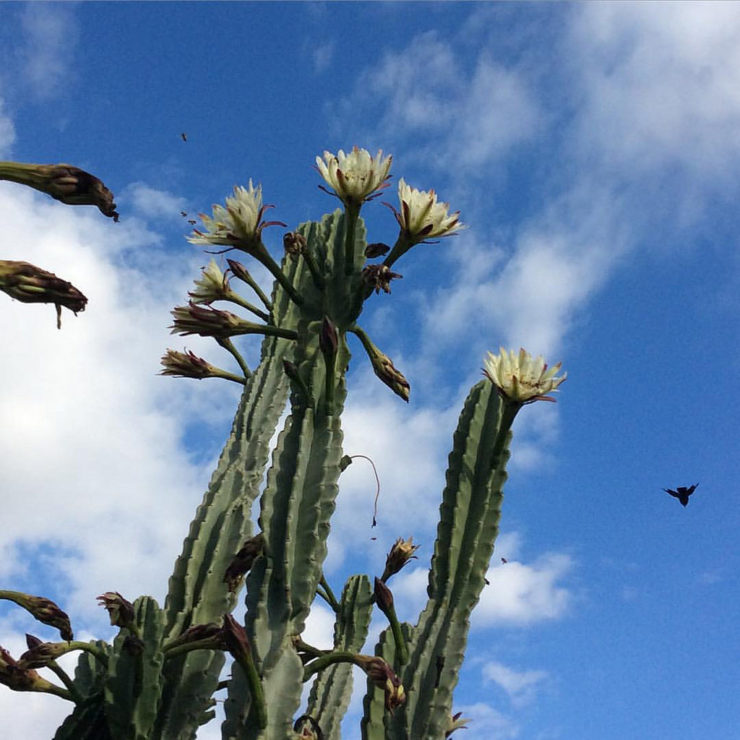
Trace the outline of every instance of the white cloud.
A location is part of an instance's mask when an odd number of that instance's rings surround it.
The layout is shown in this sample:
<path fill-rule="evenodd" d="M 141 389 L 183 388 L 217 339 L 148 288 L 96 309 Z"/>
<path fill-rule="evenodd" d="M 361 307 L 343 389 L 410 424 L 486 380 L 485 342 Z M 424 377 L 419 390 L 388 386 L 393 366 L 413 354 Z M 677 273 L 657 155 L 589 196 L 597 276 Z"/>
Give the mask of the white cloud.
<path fill-rule="evenodd" d="M 334 57 L 335 45 L 333 41 L 329 41 L 313 47 L 311 51 L 311 55 L 314 71 L 317 75 L 328 69 Z"/>
<path fill-rule="evenodd" d="M 481 670 L 485 679 L 492 681 L 502 688 L 507 694 L 515 707 L 520 708 L 532 702 L 534 698 L 538 687 L 548 676 L 547 671 L 535 670 L 517 671 L 498 662 L 492 661 L 484 664 Z"/>
<path fill-rule="evenodd" d="M 575 134 L 580 148 L 585 148 L 586 155 L 626 171 L 634 178 L 635 172 L 653 171 L 674 164 L 686 169 L 693 176 L 734 177 L 740 152 L 740 7 L 736 3 L 701 3 L 639 4 L 587 4 L 578 7 L 572 18 L 569 57 L 578 74 L 575 81 L 585 95 Z"/>
<path fill-rule="evenodd" d="M 68 86 L 74 69 L 72 65 L 78 34 L 77 26 L 74 17 L 75 7 L 63 4 L 29 3 L 24 8 L 21 18 L 21 43 L 20 48 L 22 73 L 30 91 L 42 99 L 60 96 Z"/>
<path fill-rule="evenodd" d="M 119 200 L 123 203 L 130 199 L 133 210 L 144 218 L 148 218 L 156 220 L 178 218 L 182 218 L 181 213 L 186 210 L 186 199 L 168 192 L 154 188 L 142 182 L 136 182 L 131 184 L 123 191 L 122 196 Z"/>
<path fill-rule="evenodd" d="M 468 740 L 513 740 L 519 736 L 520 728 L 512 719 L 485 703 L 479 702 L 474 704 L 454 706 L 454 712 L 461 711 L 463 717 L 470 719 L 466 730 L 460 730 L 451 737 Z"/>
<path fill-rule="evenodd" d="M 0 157 L 9 158 L 15 139 L 15 128 L 12 120 L 5 112 L 4 98 L 0 97 Z"/>
<path fill-rule="evenodd" d="M 569 573 L 574 565 L 570 556 L 560 553 L 550 553 L 542 556 L 529 565 L 511 560 L 505 564 L 496 562 L 486 575 L 490 585 L 484 588 L 480 601 L 473 614 L 471 622 L 476 629 L 497 625 L 527 625 L 540 621 L 560 618 L 565 614 L 572 601 L 572 593 L 561 582 Z"/>

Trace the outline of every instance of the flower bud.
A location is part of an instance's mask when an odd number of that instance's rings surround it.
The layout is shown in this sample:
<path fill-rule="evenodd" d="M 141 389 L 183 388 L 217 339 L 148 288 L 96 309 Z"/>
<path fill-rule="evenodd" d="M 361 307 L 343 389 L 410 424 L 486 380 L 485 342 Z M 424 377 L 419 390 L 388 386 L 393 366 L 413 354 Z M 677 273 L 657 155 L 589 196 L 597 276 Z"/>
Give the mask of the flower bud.
<path fill-rule="evenodd" d="M 390 358 L 378 350 L 370 357 L 372 366 L 376 376 L 394 392 L 404 400 L 408 402 L 410 393 L 410 385 L 403 375 L 394 366 Z"/>
<path fill-rule="evenodd" d="M 376 602 L 383 613 L 386 613 L 393 608 L 394 603 L 392 593 L 386 584 L 380 579 L 376 577 L 374 580 L 374 593 Z"/>
<path fill-rule="evenodd" d="M 406 701 L 405 690 L 399 679 L 384 659 L 378 657 L 358 655 L 356 659 L 359 666 L 363 669 L 370 680 L 377 686 L 385 690 L 385 705 L 387 710 L 391 712 Z"/>
<path fill-rule="evenodd" d="M 335 325 L 332 320 L 325 316 L 322 322 L 321 329 L 319 335 L 319 346 L 322 353 L 326 356 L 336 356 L 338 345 L 338 338 Z"/>
<path fill-rule="evenodd" d="M 57 325 L 60 326 L 61 307 L 67 308 L 76 314 L 85 309 L 87 298 L 69 282 L 58 277 L 54 274 L 37 267 L 27 262 L 0 260 L 0 289 L 15 299 L 25 303 L 52 303 L 56 305 L 57 311 Z"/>
<path fill-rule="evenodd" d="M 218 338 L 228 338 L 239 334 L 256 333 L 262 328 L 260 325 L 249 322 L 230 312 L 196 304 L 191 301 L 187 306 L 175 307 L 171 312 L 175 320 L 171 327 L 171 333 L 186 335 L 197 334 L 201 336 L 210 336 Z"/>
<path fill-rule="evenodd" d="M 240 665 L 247 661 L 251 661 L 251 649 L 246 632 L 243 626 L 237 623 L 231 614 L 225 614 L 223 620 L 223 625 L 221 631 L 221 636 L 226 648 Z"/>
<path fill-rule="evenodd" d="M 64 640 L 70 641 L 74 638 L 68 615 L 53 602 L 48 599 L 13 591 L 3 591 L 3 598 L 10 600 L 27 610 L 35 619 L 57 629 Z"/>
<path fill-rule="evenodd" d="M 65 642 L 60 643 L 40 642 L 40 644 L 34 646 L 21 655 L 18 665 L 25 669 L 36 669 L 44 667 L 69 651 L 69 645 Z"/>
<path fill-rule="evenodd" d="M 467 729 L 467 723 L 471 721 L 469 718 L 462 717 L 462 711 L 450 716 L 447 729 L 445 733 L 445 738 L 449 737 L 458 729 Z"/>
<path fill-rule="evenodd" d="M 121 628 L 129 628 L 133 626 L 135 614 L 133 604 L 128 601 L 117 592 L 107 592 L 96 598 L 107 611 L 108 611 L 111 625 Z"/>
<path fill-rule="evenodd" d="M 46 165 L 3 162 L 0 171 L 0 180 L 8 180 L 26 185 L 45 193 L 66 204 L 73 205 L 95 205 L 106 217 L 111 217 L 117 222 L 119 218 L 113 194 L 97 177 L 79 168 L 66 164 Z"/>

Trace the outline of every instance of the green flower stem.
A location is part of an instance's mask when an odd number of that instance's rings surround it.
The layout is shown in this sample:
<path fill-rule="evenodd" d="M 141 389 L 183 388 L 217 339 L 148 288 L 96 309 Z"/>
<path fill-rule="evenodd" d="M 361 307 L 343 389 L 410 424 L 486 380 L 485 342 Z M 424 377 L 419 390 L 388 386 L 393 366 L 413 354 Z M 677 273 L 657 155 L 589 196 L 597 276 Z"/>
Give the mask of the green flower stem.
<path fill-rule="evenodd" d="M 326 593 L 326 600 L 332 607 L 335 612 L 338 612 L 340 607 L 338 602 L 331 588 L 326 580 L 324 575 L 322 574 L 319 584 L 324 590 Z"/>
<path fill-rule="evenodd" d="M 389 622 L 392 632 L 396 649 L 396 656 L 398 665 L 403 665 L 407 663 L 409 658 L 408 648 L 402 632 L 400 624 L 396 614 L 395 607 L 391 604 L 387 611 L 384 612 Z"/>
<path fill-rule="evenodd" d="M 356 226 L 359 218 L 360 206 L 354 205 L 347 205 L 345 211 L 346 219 L 345 242 L 345 275 L 350 276 L 354 271 L 354 259 L 355 237 Z"/>
<path fill-rule="evenodd" d="M 306 247 L 301 253 L 306 262 L 307 267 L 308 267 L 315 285 L 319 290 L 323 290 L 325 286 L 326 282 L 313 256 L 309 250 Z"/>
<path fill-rule="evenodd" d="M 261 310 L 241 297 L 240 295 L 233 291 L 229 290 L 226 295 L 225 299 L 242 307 L 254 314 L 264 321 L 269 323 L 270 319 L 269 314 Z"/>
<path fill-rule="evenodd" d="M 222 644 L 219 640 L 212 637 L 208 637 L 201 640 L 192 641 L 188 642 L 176 643 L 176 640 L 164 645 L 162 649 L 165 661 L 169 660 L 179 655 L 196 650 L 218 650 L 222 649 Z"/>
<path fill-rule="evenodd" d="M 238 278 L 244 281 L 256 294 L 267 310 L 271 312 L 273 308 L 273 304 L 256 281 L 252 277 L 245 269 L 245 275 L 239 275 Z"/>
<path fill-rule="evenodd" d="M 395 244 L 384 260 L 382 264 L 389 268 L 404 254 L 417 243 L 406 236 L 404 232 L 400 232 Z"/>
<path fill-rule="evenodd" d="M 63 668 L 60 667 L 56 661 L 51 661 L 46 665 L 50 670 L 56 674 L 63 683 L 69 692 L 73 701 L 77 704 L 81 704 L 84 700 L 84 698 L 80 693 L 73 681 Z"/>
<path fill-rule="evenodd" d="M 293 641 L 294 646 L 298 652 L 306 653 L 315 658 L 328 654 L 331 651 L 322 650 L 311 645 L 303 641 L 300 637 L 296 637 Z"/>
<path fill-rule="evenodd" d="M 21 163 L 8 161 L 0 161 L 0 180 L 4 180 L 26 185 L 34 188 L 38 190 L 44 190 L 44 185 L 47 179 L 39 170 L 38 165 Z"/>
<path fill-rule="evenodd" d="M 256 246 L 252 248 L 247 252 L 261 263 L 273 276 L 280 284 L 296 305 L 303 305 L 303 299 L 297 292 L 287 277 L 270 255 L 264 244 L 260 241 Z"/>
<path fill-rule="evenodd" d="M 252 701 L 250 712 L 254 712 L 259 728 L 263 730 L 267 727 L 268 720 L 267 715 L 267 709 L 262 681 L 253 659 L 251 650 L 244 653 L 240 651 L 235 657 L 236 662 L 240 665 L 245 675 L 249 689 Z"/>
<path fill-rule="evenodd" d="M 75 701 L 69 691 L 65 688 L 56 685 L 43 679 L 39 678 L 35 683 L 35 687 L 29 690 L 41 693 L 46 693 L 57 696 L 66 700 L 73 702 Z"/>
<path fill-rule="evenodd" d="M 264 325 L 252 324 L 249 322 L 240 323 L 241 328 L 231 333 L 235 335 L 260 334 L 267 336 L 273 336 L 293 340 L 298 339 L 298 334 L 296 331 L 270 325 Z M 208 336 L 204 334 L 203 336 Z"/>
<path fill-rule="evenodd" d="M 372 362 L 373 357 L 377 356 L 379 350 L 374 344 L 367 333 L 357 324 L 352 324 L 347 330 L 357 336 L 371 361 Z"/>
<path fill-rule="evenodd" d="M 336 352 L 324 353 L 326 369 L 325 376 L 325 407 L 327 416 L 334 416 L 335 373 L 336 361 Z"/>
<path fill-rule="evenodd" d="M 348 651 L 337 651 L 324 654 L 317 658 L 305 666 L 303 678 L 304 683 L 309 680 L 312 675 L 321 671 L 334 664 L 341 663 L 351 663 L 359 667 L 363 667 L 362 662 L 358 660 L 356 654 Z"/>
<path fill-rule="evenodd" d="M 236 348 L 230 338 L 226 337 L 216 337 L 216 341 L 220 346 L 228 351 L 233 356 L 243 373 L 245 378 L 249 378 L 252 374 L 244 359 L 241 354 Z M 245 381 L 232 374 L 225 371 L 219 371 L 219 377 L 237 381 L 243 384 Z"/>

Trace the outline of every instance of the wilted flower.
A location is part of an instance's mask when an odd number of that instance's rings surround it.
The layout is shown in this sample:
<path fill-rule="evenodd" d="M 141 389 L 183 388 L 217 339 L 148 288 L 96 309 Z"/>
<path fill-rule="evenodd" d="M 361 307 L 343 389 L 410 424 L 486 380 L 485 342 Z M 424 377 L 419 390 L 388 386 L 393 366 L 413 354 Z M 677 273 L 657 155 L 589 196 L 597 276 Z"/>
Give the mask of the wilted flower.
<path fill-rule="evenodd" d="M 283 238 L 283 243 L 286 253 L 290 255 L 292 259 L 297 259 L 298 256 L 303 253 L 306 248 L 307 242 L 306 238 L 298 232 L 287 232 Z"/>
<path fill-rule="evenodd" d="M 256 558 L 263 552 L 264 546 L 264 537 L 261 533 L 248 539 L 234 557 L 227 568 L 224 575 L 224 581 L 228 586 L 230 592 L 234 592 L 240 585 L 245 575 L 251 568 Z"/>
<path fill-rule="evenodd" d="M 80 291 L 67 281 L 59 278 L 54 274 L 26 262 L 16 261 L 0 260 L 0 290 L 19 301 L 26 303 L 52 303 L 56 305 L 57 311 L 57 326 L 60 326 L 61 306 L 66 307 L 75 314 L 85 309 L 87 299 Z"/>
<path fill-rule="evenodd" d="M 542 356 L 533 359 L 524 349 L 520 349 L 518 356 L 513 350 L 507 351 L 501 346 L 499 355 L 493 355 L 490 351 L 485 361 L 484 373 L 503 396 L 517 403 L 526 404 L 539 400 L 556 401 L 545 394 L 556 390 L 567 377 L 567 372 L 559 377 L 555 377 L 561 366 L 560 362 L 549 369 Z"/>
<path fill-rule="evenodd" d="M 406 699 L 404 688 L 399 679 L 384 659 L 373 656 L 358 655 L 355 659 L 359 667 L 363 669 L 370 680 L 377 686 L 385 690 L 385 706 L 391 713 L 397 707 L 405 703 Z"/>
<path fill-rule="evenodd" d="M 367 286 L 377 294 L 382 290 L 386 293 L 390 294 L 390 280 L 402 278 L 402 275 L 391 271 L 389 267 L 383 264 L 378 265 L 369 265 L 364 268 L 362 272 L 362 276 Z"/>
<path fill-rule="evenodd" d="M 8 651 L 0 646 L 0 684 L 3 684 L 16 691 L 33 690 L 35 681 L 40 678 L 35 670 L 23 667 L 12 657 Z"/>
<path fill-rule="evenodd" d="M 406 564 L 411 559 L 417 558 L 414 554 L 420 545 L 413 545 L 413 538 L 411 537 L 406 541 L 399 537 L 392 547 L 387 557 L 384 571 L 381 580 L 384 582 L 393 575 L 399 572 Z"/>
<path fill-rule="evenodd" d="M 435 238 L 450 236 L 466 227 L 459 222 L 459 211 L 448 215 L 449 204 L 437 201 L 437 196 L 434 190 L 422 191 L 410 186 L 401 177 L 398 187 L 400 210 L 396 210 L 392 205 L 386 204 L 393 212 L 405 237 L 412 242 L 417 242 Z"/>
<path fill-rule="evenodd" d="M 127 600 L 118 592 L 107 592 L 96 598 L 100 603 L 108 612 L 111 625 L 123 628 L 131 628 L 134 623 L 134 608 L 132 603 Z"/>
<path fill-rule="evenodd" d="M 230 613 L 223 616 L 223 623 L 221 631 L 221 637 L 226 648 L 237 661 L 243 665 L 251 661 L 251 649 L 247 635 L 243 626 L 238 623 Z"/>
<path fill-rule="evenodd" d="M 8 180 L 29 186 L 46 193 L 65 204 L 74 205 L 95 205 L 106 216 L 118 221 L 119 215 L 116 211 L 113 193 L 95 176 L 79 168 L 67 164 L 45 165 L 10 162 L 2 162 L 0 168 L 0 180 Z"/>
<path fill-rule="evenodd" d="M 175 320 L 171 327 L 171 332 L 183 335 L 197 334 L 201 336 L 209 336 L 225 338 L 241 334 L 253 333 L 261 328 L 261 326 L 245 320 L 231 312 L 198 305 L 191 301 L 187 306 L 175 307 L 171 312 Z"/>
<path fill-rule="evenodd" d="M 69 641 L 73 640 L 73 635 L 68 615 L 53 602 L 46 598 L 29 595 L 21 592 L 3 590 L 2 598 L 12 601 L 28 611 L 38 621 L 56 628 L 63 639 Z"/>
<path fill-rule="evenodd" d="M 159 374 L 176 377 L 183 377 L 201 379 L 213 376 L 214 367 L 204 359 L 195 355 L 191 350 L 184 353 L 170 349 L 168 349 L 161 359 L 161 363 L 164 368 Z"/>
<path fill-rule="evenodd" d="M 226 207 L 217 204 L 212 207 L 213 215 L 199 214 L 205 228 L 205 232 L 194 229 L 194 235 L 188 238 L 191 243 L 207 245 L 225 245 L 249 250 L 260 238 L 262 229 L 268 226 L 275 225 L 286 226 L 281 221 L 262 222 L 265 211 L 273 206 L 262 204 L 262 190 L 259 184 L 255 189 L 250 178 L 248 189 L 240 186 L 235 186 L 233 197 L 226 197 Z"/>
<path fill-rule="evenodd" d="M 335 155 L 325 150 L 323 157 L 316 157 L 317 168 L 325 181 L 333 190 L 335 195 L 348 206 L 359 207 L 363 202 L 372 198 L 374 193 L 388 186 L 389 172 L 392 160 L 391 154 L 384 158 L 380 149 L 374 159 L 367 150 L 356 147 L 347 155 L 342 149 Z"/>
<path fill-rule="evenodd" d="M 223 299 L 227 297 L 229 292 L 229 286 L 228 279 L 221 270 L 214 259 L 211 260 L 207 267 L 203 268 L 200 279 L 195 281 L 196 289 L 188 293 L 193 303 L 208 304 L 214 301 Z"/>

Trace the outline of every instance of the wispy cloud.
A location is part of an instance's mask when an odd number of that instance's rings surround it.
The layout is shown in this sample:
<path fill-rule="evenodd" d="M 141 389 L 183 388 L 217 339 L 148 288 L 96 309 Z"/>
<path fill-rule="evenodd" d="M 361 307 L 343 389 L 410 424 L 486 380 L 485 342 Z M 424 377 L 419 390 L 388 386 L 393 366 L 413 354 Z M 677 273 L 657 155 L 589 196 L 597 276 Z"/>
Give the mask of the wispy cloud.
<path fill-rule="evenodd" d="M 484 678 L 495 683 L 506 692 L 514 706 L 518 708 L 525 706 L 533 701 L 539 686 L 549 676 L 546 671 L 534 670 L 517 671 L 499 662 L 492 661 L 484 664 L 481 671 Z"/>

